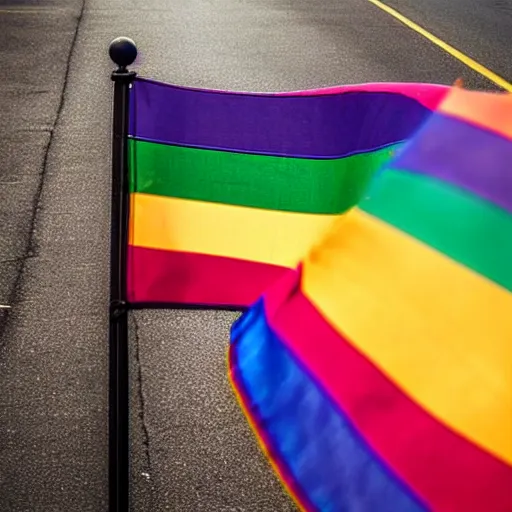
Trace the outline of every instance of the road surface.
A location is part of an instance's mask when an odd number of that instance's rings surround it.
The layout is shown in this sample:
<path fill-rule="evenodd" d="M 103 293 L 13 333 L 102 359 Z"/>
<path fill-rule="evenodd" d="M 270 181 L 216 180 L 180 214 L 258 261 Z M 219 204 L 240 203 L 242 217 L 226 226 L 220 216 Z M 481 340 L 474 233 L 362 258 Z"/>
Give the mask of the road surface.
<path fill-rule="evenodd" d="M 495 89 L 495 85 L 368 1 L 361 0 L 3 0 L 0 11 L 0 306 L 0 333 L 0 510 L 8 512 L 106 511 L 107 505 L 107 322 L 109 243 L 111 64 L 106 53 L 109 41 L 122 34 L 136 39 L 141 55 L 136 68 L 141 75 L 188 86 L 261 91 L 287 90 L 372 81 L 420 81 L 450 84 L 462 76 L 467 87 Z M 229 328 L 236 313 L 158 310 L 137 312 L 131 316 L 132 380 L 132 509 L 137 512 L 204 511 L 288 512 L 295 510 L 259 451 L 227 385 L 225 359 Z M 512 0 L 391 0 L 388 4 L 508 80 L 512 80 Z"/>

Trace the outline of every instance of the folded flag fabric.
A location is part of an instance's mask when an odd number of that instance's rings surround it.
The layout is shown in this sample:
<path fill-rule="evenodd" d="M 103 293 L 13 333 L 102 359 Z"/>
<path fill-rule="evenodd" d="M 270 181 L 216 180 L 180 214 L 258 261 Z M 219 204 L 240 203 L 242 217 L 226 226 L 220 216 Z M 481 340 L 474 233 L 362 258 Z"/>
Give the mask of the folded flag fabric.
<path fill-rule="evenodd" d="M 402 512 L 406 511 L 467 512 L 507 512 L 512 510 L 512 170 L 512 96 L 454 89 L 422 128 L 375 177 L 367 194 L 357 207 L 340 216 L 324 239 L 315 245 L 297 269 L 288 271 L 233 326 L 229 355 L 231 379 L 246 414 L 274 467 L 302 510 L 342 512 Z"/>
<path fill-rule="evenodd" d="M 130 95 L 130 179 L 131 201 L 129 254 L 127 284 L 130 303 L 182 304 L 243 307 L 250 304 L 287 269 L 295 267 L 314 242 L 321 238 L 337 216 L 357 203 L 373 174 L 410 135 L 425 121 L 447 92 L 448 87 L 425 84 L 370 84 L 284 94 L 252 94 L 202 90 L 173 86 L 144 79 L 136 79 Z"/>

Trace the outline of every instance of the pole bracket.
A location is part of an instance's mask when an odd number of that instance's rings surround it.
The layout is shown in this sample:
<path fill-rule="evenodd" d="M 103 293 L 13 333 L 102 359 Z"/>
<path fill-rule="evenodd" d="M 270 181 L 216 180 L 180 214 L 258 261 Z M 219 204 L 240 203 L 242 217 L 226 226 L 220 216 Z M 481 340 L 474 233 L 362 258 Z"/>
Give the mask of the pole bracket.
<path fill-rule="evenodd" d="M 116 320 L 123 316 L 127 314 L 128 310 L 128 303 L 125 301 L 119 300 L 115 300 L 110 303 L 109 309 L 110 313 L 110 320 Z"/>
<path fill-rule="evenodd" d="M 128 70 L 121 68 L 119 68 L 111 73 L 111 80 L 115 82 L 118 81 L 124 82 L 131 83 L 136 79 L 137 73 L 132 71 L 126 71 Z"/>

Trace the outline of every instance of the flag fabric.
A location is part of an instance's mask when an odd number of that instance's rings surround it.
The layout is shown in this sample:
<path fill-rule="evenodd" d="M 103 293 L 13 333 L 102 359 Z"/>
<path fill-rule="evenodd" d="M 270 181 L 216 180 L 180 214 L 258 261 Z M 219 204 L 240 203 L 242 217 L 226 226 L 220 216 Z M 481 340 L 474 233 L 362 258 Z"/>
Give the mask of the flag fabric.
<path fill-rule="evenodd" d="M 233 326 L 229 353 L 230 377 L 245 412 L 273 466 L 302 510 L 329 512 L 422 512 L 510 512 L 512 506 L 512 96 L 453 89 L 425 124 L 391 161 L 376 175 L 360 204 L 338 218 L 325 238 L 314 246 L 298 268 L 283 275 Z"/>
<path fill-rule="evenodd" d="M 129 303 L 172 304 L 244 307 L 254 302 L 265 289 L 288 269 L 295 267 L 314 242 L 321 238 L 337 216 L 357 203 L 373 174 L 412 133 L 419 128 L 449 89 L 443 86 L 423 84 L 369 84 L 283 94 L 236 93 L 185 88 L 143 79 L 135 79 L 130 96 L 130 233 L 127 282 Z"/>

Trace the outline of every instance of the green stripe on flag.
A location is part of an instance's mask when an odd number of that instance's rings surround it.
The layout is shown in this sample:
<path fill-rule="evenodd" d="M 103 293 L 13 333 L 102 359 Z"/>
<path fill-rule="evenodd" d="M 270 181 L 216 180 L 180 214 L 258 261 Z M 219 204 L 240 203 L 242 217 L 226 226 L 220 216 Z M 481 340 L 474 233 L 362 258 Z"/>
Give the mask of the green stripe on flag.
<path fill-rule="evenodd" d="M 512 216 L 502 209 L 462 189 L 428 176 L 406 172 L 386 169 L 374 185 L 375 189 L 369 193 L 369 198 L 359 206 L 362 210 L 396 227 L 509 290 L 512 290 Z"/>
<path fill-rule="evenodd" d="M 130 191 L 180 198 L 266 209 L 319 214 L 336 214 L 344 211 L 359 201 L 375 171 L 388 161 L 397 145 L 371 152 L 338 159 L 324 160 L 279 157 L 180 147 L 130 139 L 129 143 L 131 170 Z"/>

